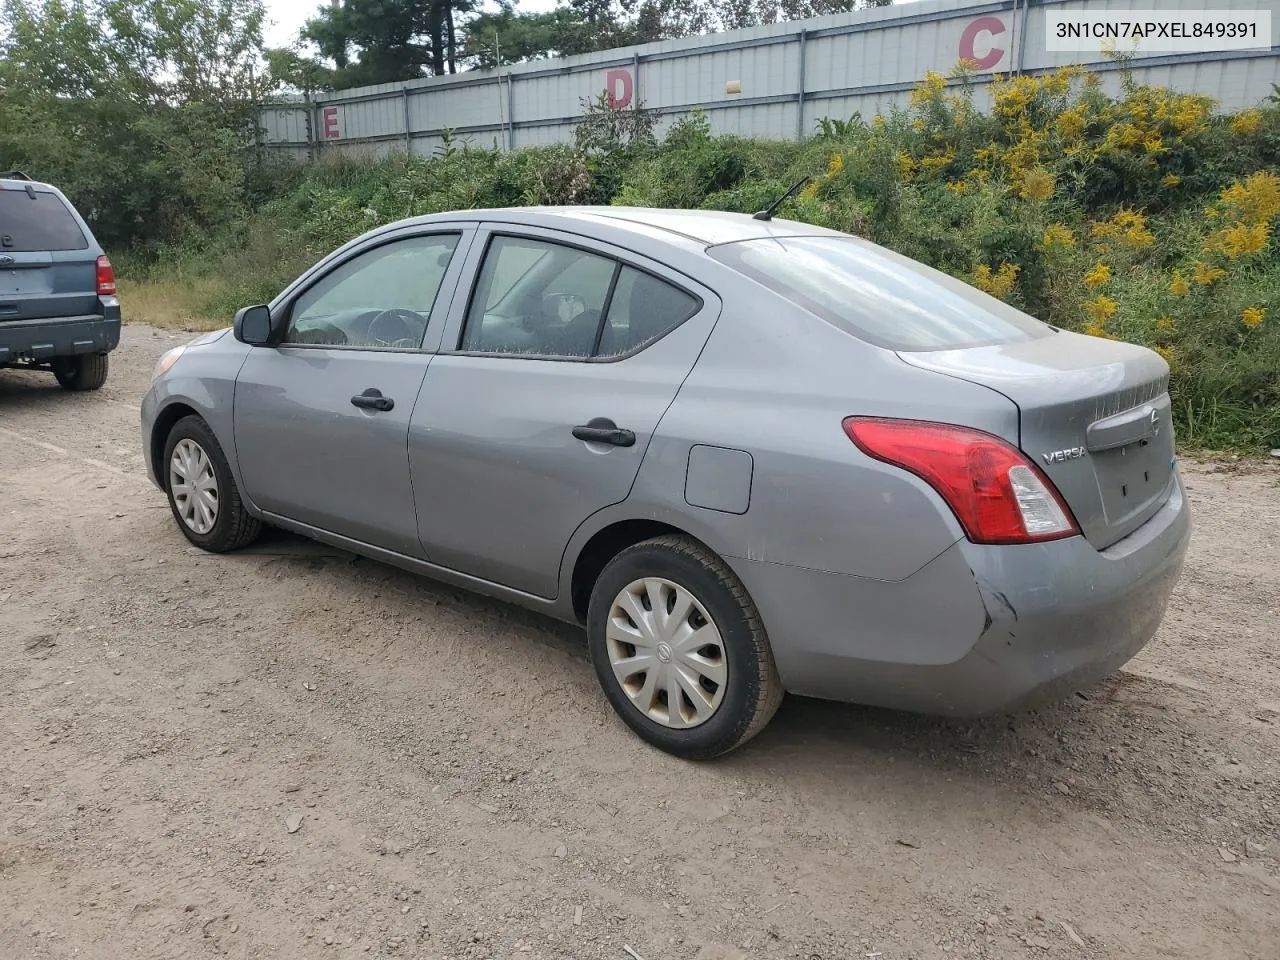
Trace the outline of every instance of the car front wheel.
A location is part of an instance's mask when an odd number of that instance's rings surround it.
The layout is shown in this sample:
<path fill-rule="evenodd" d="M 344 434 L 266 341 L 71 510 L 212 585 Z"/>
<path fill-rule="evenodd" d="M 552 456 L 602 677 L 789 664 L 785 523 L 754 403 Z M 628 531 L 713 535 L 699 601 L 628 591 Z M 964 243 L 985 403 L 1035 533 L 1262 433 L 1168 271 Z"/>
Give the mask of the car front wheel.
<path fill-rule="evenodd" d="M 258 536 L 262 524 L 245 510 L 223 451 L 212 431 L 201 417 L 193 415 L 179 420 L 170 432 L 165 445 L 164 480 L 171 509 L 180 529 L 190 542 L 205 550 L 221 553 L 246 546 Z"/>
<path fill-rule="evenodd" d="M 784 694 L 760 616 L 742 584 L 720 558 L 691 538 L 672 535 L 645 541 L 620 552 L 605 568 L 594 586 L 588 610 L 588 638 L 592 661 L 609 701 L 625 722 L 645 740 L 669 753 L 688 759 L 709 759 L 738 747 L 764 728 L 778 707 Z"/>

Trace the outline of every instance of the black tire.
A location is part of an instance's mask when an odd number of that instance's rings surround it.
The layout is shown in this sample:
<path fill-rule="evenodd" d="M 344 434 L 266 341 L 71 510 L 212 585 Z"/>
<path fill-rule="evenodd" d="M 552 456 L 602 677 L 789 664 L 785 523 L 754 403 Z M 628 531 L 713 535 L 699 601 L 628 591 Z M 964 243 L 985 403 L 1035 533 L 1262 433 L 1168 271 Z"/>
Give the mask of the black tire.
<path fill-rule="evenodd" d="M 632 730 L 652 745 L 684 759 L 707 760 L 737 748 L 762 730 L 778 709 L 784 693 L 761 617 L 742 583 L 721 559 L 695 540 L 684 536 L 670 535 L 648 540 L 620 552 L 605 568 L 594 585 L 588 608 L 588 644 L 597 676 L 612 706 Z M 610 662 L 606 628 L 614 600 L 630 583 L 648 577 L 662 578 L 690 592 L 720 632 L 727 669 L 724 695 L 711 717 L 697 726 L 675 729 L 651 718 L 635 705 L 615 675 Z"/>
<path fill-rule="evenodd" d="M 109 363 L 107 354 L 84 354 L 75 356 L 55 358 L 52 365 L 53 372 L 58 382 L 63 388 L 74 391 L 85 391 L 100 389 L 107 379 Z"/>
<path fill-rule="evenodd" d="M 248 546 L 259 536 L 263 524 L 245 510 L 226 457 L 216 437 L 205 421 L 197 415 L 190 415 L 180 420 L 174 425 L 166 439 L 160 473 L 174 518 L 179 528 L 191 543 L 209 552 L 222 553 Z M 185 438 L 200 446 L 208 457 L 217 483 L 218 505 L 213 525 L 206 533 L 198 533 L 184 521 L 174 496 L 170 479 L 171 465 L 175 448 Z"/>

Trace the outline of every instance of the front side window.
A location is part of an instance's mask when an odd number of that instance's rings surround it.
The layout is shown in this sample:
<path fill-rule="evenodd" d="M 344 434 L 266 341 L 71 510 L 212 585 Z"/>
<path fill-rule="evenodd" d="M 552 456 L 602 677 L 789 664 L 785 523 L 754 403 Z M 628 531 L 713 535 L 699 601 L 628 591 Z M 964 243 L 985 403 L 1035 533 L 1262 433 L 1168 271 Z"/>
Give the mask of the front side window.
<path fill-rule="evenodd" d="M 813 236 L 748 240 L 710 247 L 708 254 L 814 314 L 871 343 L 894 350 L 911 351 L 953 349 L 1025 340 L 1050 334 L 1051 328 L 1030 316 L 939 271 L 854 238 Z"/>
<path fill-rule="evenodd" d="M 619 357 L 656 340 L 695 313 L 700 301 L 663 280 L 603 256 L 559 244 L 528 238 L 496 236 L 491 243 L 480 271 L 459 349 L 470 352 L 576 359 Z"/>
<path fill-rule="evenodd" d="M 283 343 L 363 348 L 416 348 L 421 345 L 433 306 L 460 236 L 452 233 L 407 238 L 383 244 L 341 264 L 306 290 L 295 301 Z"/>

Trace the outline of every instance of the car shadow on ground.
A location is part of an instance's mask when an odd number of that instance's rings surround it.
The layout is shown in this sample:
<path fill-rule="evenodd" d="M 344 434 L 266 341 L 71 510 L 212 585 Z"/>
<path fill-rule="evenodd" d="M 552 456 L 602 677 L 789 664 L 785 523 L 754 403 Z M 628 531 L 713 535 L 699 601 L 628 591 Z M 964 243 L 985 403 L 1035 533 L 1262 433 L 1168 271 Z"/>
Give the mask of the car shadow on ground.
<path fill-rule="evenodd" d="M 1114 810 L 1119 796 L 1156 800 L 1160 790 L 1180 789 L 1180 778 L 1195 778 L 1202 765 L 1202 745 L 1185 737 L 1186 711 L 1205 709 L 1195 693 L 1124 671 L 1089 690 L 1015 714 L 969 719 L 950 719 L 789 695 L 770 725 L 748 745 L 712 763 L 726 774 L 754 778 L 763 766 L 781 775 L 820 780 L 851 769 L 893 780 L 914 781 L 921 777 L 962 792 L 966 784 L 997 784 L 1062 802 Z M 352 576 L 368 576 L 412 602 L 418 598 L 519 629 L 524 640 L 568 655 L 594 686 L 583 629 L 507 603 L 455 588 L 274 529 L 245 552 L 303 563 L 312 570 L 340 563 L 350 566 Z M 522 645 L 507 648 L 517 657 Z"/>

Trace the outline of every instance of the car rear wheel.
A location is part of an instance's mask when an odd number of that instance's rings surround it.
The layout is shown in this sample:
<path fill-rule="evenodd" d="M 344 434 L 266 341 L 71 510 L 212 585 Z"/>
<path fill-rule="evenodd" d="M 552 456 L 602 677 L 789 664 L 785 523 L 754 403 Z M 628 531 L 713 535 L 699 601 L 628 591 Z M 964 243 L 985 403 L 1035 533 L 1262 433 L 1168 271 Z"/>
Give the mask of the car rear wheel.
<path fill-rule="evenodd" d="M 66 389 L 76 391 L 96 390 L 102 387 L 107 377 L 109 363 L 107 354 L 84 354 L 75 356 L 56 358 L 52 364 L 53 372 L 59 384 Z"/>
<path fill-rule="evenodd" d="M 165 446 L 163 475 L 171 509 L 180 529 L 190 542 L 203 549 L 219 553 L 241 548 L 252 542 L 260 533 L 261 523 L 245 510 L 223 451 L 215 436 L 202 418 L 192 415 L 179 420 L 171 430 Z"/>
<path fill-rule="evenodd" d="M 670 753 L 688 759 L 709 759 L 738 747 L 762 730 L 781 704 L 783 690 L 760 616 L 743 585 L 722 560 L 691 538 L 673 535 L 648 540 L 620 552 L 604 569 L 593 588 L 588 611 L 588 641 L 593 664 L 608 699 L 625 722 L 646 741 Z"/>

